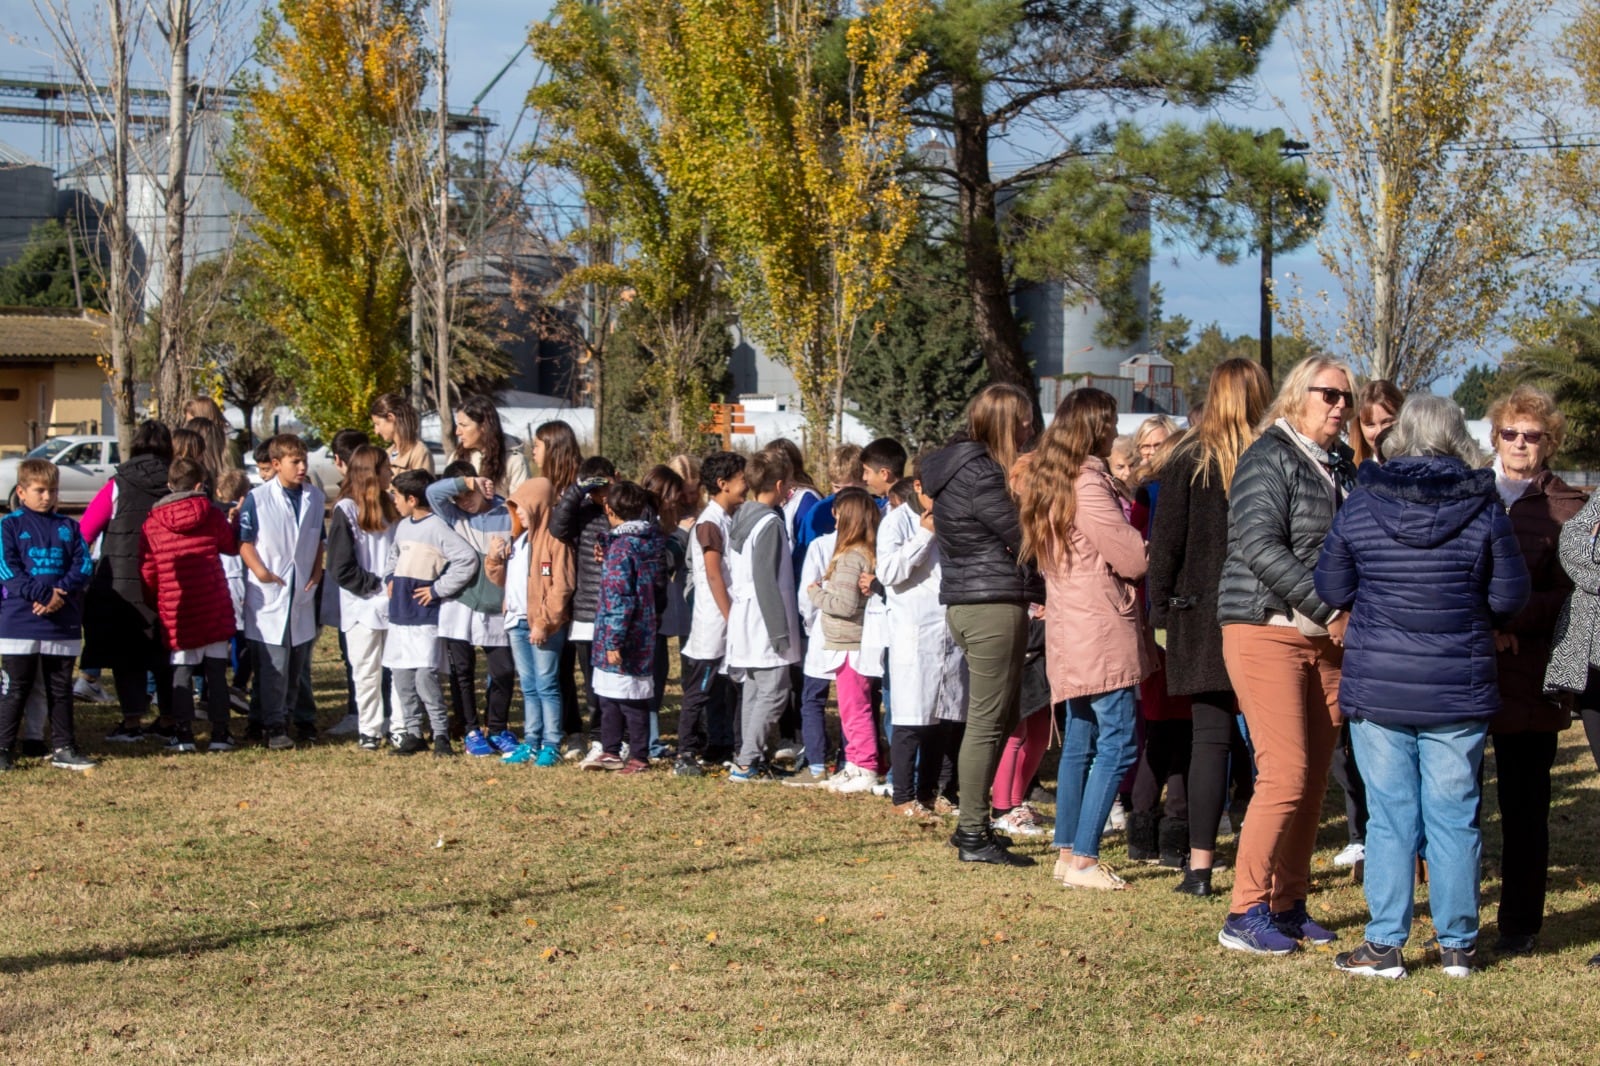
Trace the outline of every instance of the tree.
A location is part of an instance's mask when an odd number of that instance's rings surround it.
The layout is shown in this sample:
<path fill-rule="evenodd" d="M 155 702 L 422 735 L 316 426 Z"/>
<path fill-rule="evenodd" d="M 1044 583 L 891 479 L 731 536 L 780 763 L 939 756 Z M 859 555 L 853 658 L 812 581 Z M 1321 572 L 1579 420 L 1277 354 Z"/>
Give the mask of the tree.
<path fill-rule="evenodd" d="M 1561 453 L 1566 460 L 1587 464 L 1600 463 L 1600 303 L 1586 302 L 1580 309 L 1560 314 L 1555 323 L 1548 343 L 1524 345 L 1506 355 L 1502 375 L 1506 386 L 1524 383 L 1534 384 L 1550 392 L 1567 420 L 1566 440 Z"/>
<path fill-rule="evenodd" d="M 1451 395 L 1452 399 L 1462 410 L 1468 420 L 1483 418 L 1490 403 L 1509 390 L 1512 386 L 1500 368 L 1479 364 L 1469 368 Z"/>
<path fill-rule="evenodd" d="M 105 289 L 103 263 L 99 271 L 88 244 L 80 237 L 69 239 L 67 229 L 61 222 L 52 220 L 34 227 L 19 257 L 11 263 L 0 267 L 0 305 L 64 308 L 80 307 L 98 310 L 105 310 Z"/>
<path fill-rule="evenodd" d="M 1552 280 L 1547 215 L 1530 179 L 1532 161 L 1518 149 L 1517 133 L 1546 113 L 1547 81 L 1538 69 L 1536 31 L 1549 0 L 1412 0 L 1379 4 L 1360 0 L 1317 0 L 1301 7 L 1296 38 L 1317 160 L 1332 181 L 1337 218 L 1319 244 L 1320 258 L 1341 289 L 1343 306 L 1329 315 L 1300 298 L 1291 316 L 1297 333 L 1318 338 L 1332 350 L 1346 350 L 1371 377 L 1392 380 L 1405 391 L 1426 386 L 1458 364 L 1468 349 L 1482 346 L 1502 325 L 1502 315 L 1519 292 L 1540 289 Z"/>
<path fill-rule="evenodd" d="M 1118 135 L 1103 122 L 1114 111 L 1146 105 L 1210 106 L 1248 91 L 1248 84 L 1287 4 L 1277 0 L 1252 5 L 1078 0 L 939 0 L 918 36 L 931 58 L 912 115 L 918 123 L 946 132 L 954 148 L 951 165 L 932 168 L 954 184 L 975 323 L 991 377 L 1037 391 L 1011 303 L 1010 240 L 997 208 L 1074 161 L 1088 163 L 1114 149 Z M 1029 163 L 1001 177 L 992 173 L 991 156 L 1014 138 L 1027 141 Z M 1041 128 L 1056 136 L 1041 158 L 1036 148 Z M 1063 271 L 1075 265 L 1061 260 L 1052 267 Z"/>
<path fill-rule="evenodd" d="M 261 215 L 253 227 L 259 240 L 244 253 L 265 284 L 283 293 L 282 302 L 264 309 L 269 323 L 281 333 L 298 367 L 296 380 L 300 411 L 309 425 L 323 434 L 365 422 L 372 398 L 399 385 L 407 366 L 400 326 L 412 279 L 402 238 L 402 215 L 408 205 L 395 180 L 400 126 L 417 108 L 424 81 L 417 8 L 413 0 L 282 0 L 264 19 L 257 50 L 268 78 L 251 78 L 229 165 L 230 178 Z"/>
<path fill-rule="evenodd" d="M 921 230 L 903 246 L 894 273 L 894 297 L 874 309 L 863 324 L 862 337 L 846 387 L 848 397 L 856 403 L 856 414 L 875 434 L 899 439 L 911 453 L 945 442 L 964 422 L 964 412 L 971 398 L 984 382 L 984 365 L 972 319 L 972 305 L 966 297 L 961 246 L 952 235 L 941 237 Z"/>

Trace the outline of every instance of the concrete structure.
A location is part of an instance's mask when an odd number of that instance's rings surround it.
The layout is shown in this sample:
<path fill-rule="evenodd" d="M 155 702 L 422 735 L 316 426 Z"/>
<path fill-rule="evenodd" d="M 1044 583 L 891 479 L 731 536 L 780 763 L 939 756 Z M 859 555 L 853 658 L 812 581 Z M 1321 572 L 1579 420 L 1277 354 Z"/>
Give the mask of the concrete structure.
<path fill-rule="evenodd" d="M 109 359 L 109 327 L 104 316 L 94 311 L 81 316 L 74 310 L 23 308 L 0 308 L 0 455 L 28 451 L 47 437 L 70 433 L 97 433 L 109 423 L 109 391 L 103 361 Z"/>
<path fill-rule="evenodd" d="M 7 144 L 0 142 L 0 265 L 11 263 L 21 256 L 34 227 L 59 217 L 58 200 L 53 174 L 48 167 Z"/>

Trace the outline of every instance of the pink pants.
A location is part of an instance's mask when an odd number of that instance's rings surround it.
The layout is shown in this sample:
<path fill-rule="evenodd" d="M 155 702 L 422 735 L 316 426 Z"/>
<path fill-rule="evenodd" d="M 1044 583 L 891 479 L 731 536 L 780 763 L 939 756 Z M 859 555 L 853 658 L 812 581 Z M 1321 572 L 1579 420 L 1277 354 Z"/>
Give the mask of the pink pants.
<path fill-rule="evenodd" d="M 877 731 L 871 705 L 871 679 L 856 672 L 848 659 L 838 670 L 835 680 L 846 761 L 874 773 L 880 773 L 883 768 L 879 757 Z"/>
<path fill-rule="evenodd" d="M 1048 747 L 1053 708 L 1045 707 L 1020 720 L 1016 728 L 1007 740 L 1002 751 L 993 785 L 992 802 L 994 808 L 1003 811 L 1016 807 L 1026 800 L 1028 787 Z"/>

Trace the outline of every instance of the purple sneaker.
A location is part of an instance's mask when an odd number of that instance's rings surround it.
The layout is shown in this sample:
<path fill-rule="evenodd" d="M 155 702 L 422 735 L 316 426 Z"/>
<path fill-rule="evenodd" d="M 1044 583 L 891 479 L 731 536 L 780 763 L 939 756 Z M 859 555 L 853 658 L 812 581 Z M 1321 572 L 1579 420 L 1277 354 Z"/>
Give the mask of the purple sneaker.
<path fill-rule="evenodd" d="M 1240 915 L 1229 915 L 1218 935 L 1219 944 L 1227 948 L 1254 954 L 1287 955 L 1297 950 L 1299 946 L 1295 940 L 1287 936 L 1276 927 L 1266 905 L 1259 904 Z"/>
<path fill-rule="evenodd" d="M 519 746 L 519 742 L 515 735 L 508 730 L 488 735 L 488 740 L 497 753 L 504 755 L 514 752 Z"/>
<path fill-rule="evenodd" d="M 1333 943 L 1337 938 L 1336 934 L 1322 926 L 1309 916 L 1304 900 L 1298 900 L 1288 911 L 1271 914 L 1272 924 L 1285 936 L 1295 940 L 1308 940 L 1314 944 L 1323 945 Z"/>

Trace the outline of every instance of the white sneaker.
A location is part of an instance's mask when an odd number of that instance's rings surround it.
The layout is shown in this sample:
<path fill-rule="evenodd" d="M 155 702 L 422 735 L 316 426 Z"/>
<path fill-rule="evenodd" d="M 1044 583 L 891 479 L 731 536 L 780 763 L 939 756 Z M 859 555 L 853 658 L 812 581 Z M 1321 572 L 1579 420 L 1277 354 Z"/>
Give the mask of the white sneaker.
<path fill-rule="evenodd" d="M 1103 833 L 1122 832 L 1126 827 L 1126 814 L 1120 796 L 1115 802 L 1109 814 Z"/>
<path fill-rule="evenodd" d="M 892 798 L 893 792 L 893 785 L 887 781 L 883 782 L 872 787 L 871 791 L 874 796 L 882 798 Z"/>
<path fill-rule="evenodd" d="M 359 734 L 359 718 L 353 714 L 348 714 L 326 731 L 329 736 L 347 736 Z"/>
<path fill-rule="evenodd" d="M 597 766 L 604 754 L 602 746 L 598 741 L 592 741 L 587 753 L 579 763 L 580 769 L 588 769 Z"/>
<path fill-rule="evenodd" d="M 103 704 L 113 702 L 113 698 L 97 683 L 80 675 L 74 682 L 73 693 L 74 698 L 81 701 Z"/>
<path fill-rule="evenodd" d="M 1024 836 L 1041 837 L 1051 835 L 1052 829 L 1046 820 L 1039 816 L 1027 803 L 1017 807 L 992 823 L 992 829 L 1014 836 Z"/>
<path fill-rule="evenodd" d="M 830 783 L 829 790 L 837 794 L 869 793 L 879 782 L 878 776 L 873 772 L 848 763 L 841 773 L 847 775 L 843 781 L 835 785 Z"/>
<path fill-rule="evenodd" d="M 587 738 L 581 734 L 572 734 L 565 739 L 563 758 L 568 761 L 579 760 L 585 757 L 585 753 L 588 746 Z"/>
<path fill-rule="evenodd" d="M 801 748 L 800 742 L 791 738 L 780 739 L 779 746 L 772 756 L 772 761 L 793 763 L 798 759 Z"/>
<path fill-rule="evenodd" d="M 1337 867 L 1350 867 L 1364 860 L 1365 853 L 1364 844 L 1360 843 L 1351 843 L 1333 857 L 1333 865 Z"/>

